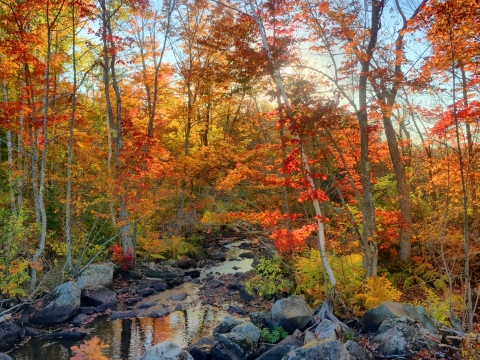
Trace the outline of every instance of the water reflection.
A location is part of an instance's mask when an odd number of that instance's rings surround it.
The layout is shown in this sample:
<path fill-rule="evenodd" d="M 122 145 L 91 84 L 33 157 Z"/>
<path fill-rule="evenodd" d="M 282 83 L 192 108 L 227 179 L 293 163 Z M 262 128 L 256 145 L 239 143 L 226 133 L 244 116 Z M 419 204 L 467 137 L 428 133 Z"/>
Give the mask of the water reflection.
<path fill-rule="evenodd" d="M 104 349 L 104 354 L 108 359 L 137 360 L 151 347 L 165 340 L 173 341 L 182 347 L 186 347 L 202 337 L 211 335 L 214 327 L 226 314 L 222 309 L 208 308 L 198 306 L 191 309 L 174 312 L 163 318 L 140 318 L 112 320 L 107 317 L 97 319 L 89 325 L 90 337 L 97 335 L 104 343 L 109 344 L 109 348 Z M 81 342 L 64 341 L 53 342 L 36 338 L 31 340 L 11 355 L 15 360 L 58 360 L 69 359 L 73 354 L 69 348 L 74 345 L 78 346 Z"/>

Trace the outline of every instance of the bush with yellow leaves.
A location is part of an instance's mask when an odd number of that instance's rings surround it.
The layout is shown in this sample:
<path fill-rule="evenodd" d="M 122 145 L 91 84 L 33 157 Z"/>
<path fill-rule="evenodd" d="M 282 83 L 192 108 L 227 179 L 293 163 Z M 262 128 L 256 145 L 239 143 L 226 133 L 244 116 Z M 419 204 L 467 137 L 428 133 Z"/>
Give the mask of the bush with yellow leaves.
<path fill-rule="evenodd" d="M 364 309 L 369 309 L 377 306 L 388 300 L 399 301 L 402 294 L 400 291 L 393 286 L 389 279 L 384 276 L 377 277 L 371 277 L 366 279 L 361 289 L 361 292 L 356 294 L 354 297 L 358 302 L 359 305 Z"/>

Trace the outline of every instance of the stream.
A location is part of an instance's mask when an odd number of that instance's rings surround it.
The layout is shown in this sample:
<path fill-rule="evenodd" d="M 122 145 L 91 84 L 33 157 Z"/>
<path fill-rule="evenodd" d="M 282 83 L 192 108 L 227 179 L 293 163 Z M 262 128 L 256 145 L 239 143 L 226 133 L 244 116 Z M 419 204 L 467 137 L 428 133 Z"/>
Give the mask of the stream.
<path fill-rule="evenodd" d="M 181 311 L 175 311 L 162 318 L 139 317 L 128 319 L 111 320 L 109 315 L 99 317 L 84 326 L 85 331 L 90 335 L 79 341 L 70 341 L 64 340 L 54 341 L 40 337 L 34 337 L 9 354 L 14 360 L 69 360 L 74 354 L 70 347 L 74 345 L 78 346 L 95 335 L 109 347 L 102 350 L 107 359 L 137 360 L 151 347 L 163 341 L 169 340 L 185 348 L 203 337 L 211 335 L 214 328 L 227 314 L 227 306 L 224 304 L 216 306 L 202 305 L 197 293 L 203 281 L 199 284 L 185 283 L 179 286 L 151 296 L 144 299 L 145 302 L 154 300 L 163 301 L 175 293 L 187 292 L 188 296 L 184 303 L 186 308 Z M 232 259 L 238 259 L 239 254 L 246 251 L 236 247 L 242 242 L 227 244 L 226 261 L 219 265 L 201 269 L 201 279 L 210 274 L 221 275 L 247 271 L 251 269 L 252 259 L 244 259 L 237 261 L 228 261 Z M 122 303 L 117 309 L 122 310 Z"/>

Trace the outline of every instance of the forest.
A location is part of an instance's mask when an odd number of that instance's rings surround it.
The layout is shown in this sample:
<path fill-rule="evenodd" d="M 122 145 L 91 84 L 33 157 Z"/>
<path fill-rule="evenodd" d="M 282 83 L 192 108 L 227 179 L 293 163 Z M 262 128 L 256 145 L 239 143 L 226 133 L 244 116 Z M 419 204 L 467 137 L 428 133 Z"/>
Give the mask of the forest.
<path fill-rule="evenodd" d="M 254 291 L 263 296 L 301 294 L 312 307 L 334 298 L 335 313 L 355 317 L 388 299 L 423 305 L 437 320 L 460 331 L 479 332 L 478 303 L 480 296 L 480 163 L 478 146 L 480 125 L 480 2 L 476 0 L 261 0 L 0 0 L 0 74 L 2 91 L 0 109 L 0 299 L 32 300 L 66 280 L 76 278 L 88 264 L 112 261 L 125 270 L 156 263 L 202 257 L 202 238 L 226 230 L 244 233 L 255 242 L 259 236 L 277 253 L 272 259 L 262 259 L 256 269 Z"/>

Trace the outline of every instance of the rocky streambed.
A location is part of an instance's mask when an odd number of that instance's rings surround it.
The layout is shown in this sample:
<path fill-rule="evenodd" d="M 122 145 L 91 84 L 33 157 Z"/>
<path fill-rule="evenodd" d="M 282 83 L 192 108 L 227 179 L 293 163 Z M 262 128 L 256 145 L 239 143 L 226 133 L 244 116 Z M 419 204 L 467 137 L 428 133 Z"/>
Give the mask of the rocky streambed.
<path fill-rule="evenodd" d="M 262 253 L 260 245 L 247 242 L 233 242 L 231 238 L 214 241 L 207 252 L 208 256 L 199 260 L 185 259 L 162 266 L 150 263 L 139 273 L 127 271 L 114 275 L 114 264 L 97 264 L 92 266 L 75 281 L 60 285 L 50 295 L 33 305 L 23 307 L 21 311 L 0 322 L 0 347 L 7 350 L 7 354 L 0 353 L 0 360 L 69 359 L 73 354 L 70 347 L 95 336 L 110 346 L 102 351 L 108 359 L 176 360 L 181 359 L 221 360 L 274 359 L 292 360 L 307 359 L 453 359 L 458 353 L 462 335 L 450 329 L 442 328 L 422 307 L 392 302 L 387 302 L 367 312 L 362 320 L 352 319 L 342 322 L 319 309 L 310 309 L 301 296 L 293 296 L 273 303 L 248 293 L 245 287 L 255 255 Z M 280 326 L 288 332 L 288 336 L 277 344 L 268 344 L 260 335 L 263 328 L 275 329 Z"/>

